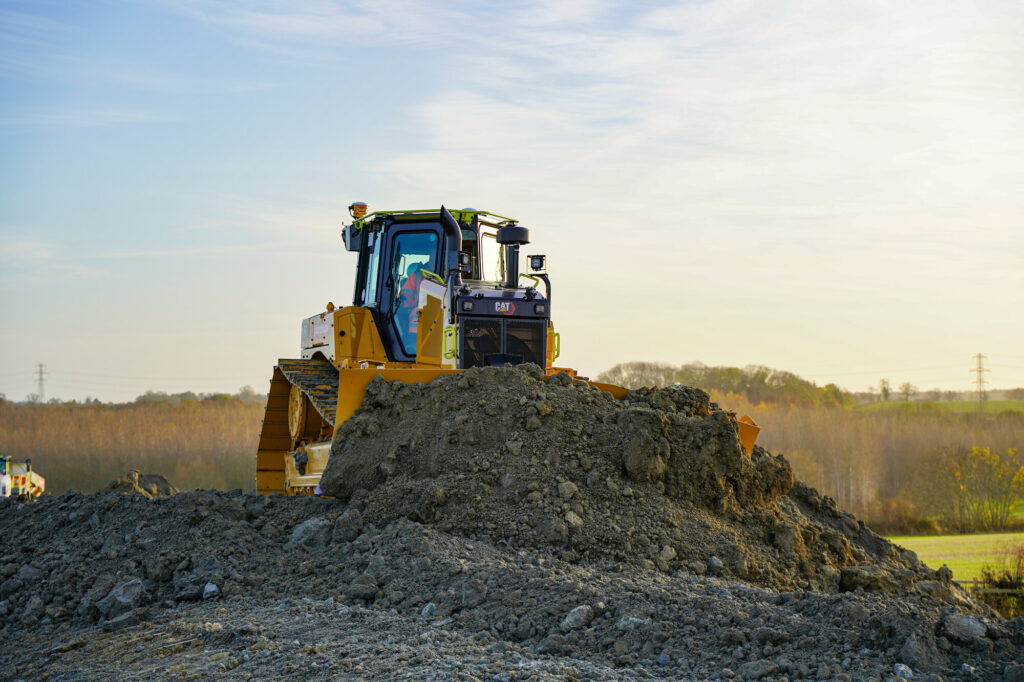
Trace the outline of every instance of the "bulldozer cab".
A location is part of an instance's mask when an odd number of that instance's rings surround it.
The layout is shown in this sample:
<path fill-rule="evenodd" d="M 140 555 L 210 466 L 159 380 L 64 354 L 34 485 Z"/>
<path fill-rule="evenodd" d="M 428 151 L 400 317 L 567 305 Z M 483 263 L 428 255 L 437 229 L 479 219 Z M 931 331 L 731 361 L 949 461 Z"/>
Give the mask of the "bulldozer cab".
<path fill-rule="evenodd" d="M 439 222 L 420 222 L 388 221 L 381 225 L 368 228 L 361 244 L 354 301 L 356 305 L 370 309 L 390 356 L 401 361 L 413 361 L 416 354 L 417 318 L 416 314 L 420 285 L 427 276 L 439 277 L 447 255 L 444 235 Z"/>
<path fill-rule="evenodd" d="M 443 208 L 430 211 L 376 212 L 345 226 L 343 234 L 347 250 L 359 252 L 353 306 L 368 311 L 390 362 L 429 364 L 465 368 L 473 366 L 531 363 L 546 367 L 557 354 L 557 348 L 549 353 L 556 341 L 550 322 L 550 283 L 543 266 L 532 267 L 533 275 L 519 274 L 520 246 L 529 243 L 529 232 L 513 219 L 471 209 L 449 211 Z M 421 306 L 426 305 L 421 289 L 430 297 L 428 280 L 443 291 L 440 322 L 436 306 L 426 319 Z M 418 345 L 434 343 L 425 358 L 418 355 Z M 313 354 L 313 341 L 303 352 Z M 443 338 L 442 348 L 436 347 L 436 339 Z M 448 362 L 436 359 L 439 352 Z M 419 338 L 422 325 L 425 338 Z M 543 293 L 537 289 L 543 282 Z"/>

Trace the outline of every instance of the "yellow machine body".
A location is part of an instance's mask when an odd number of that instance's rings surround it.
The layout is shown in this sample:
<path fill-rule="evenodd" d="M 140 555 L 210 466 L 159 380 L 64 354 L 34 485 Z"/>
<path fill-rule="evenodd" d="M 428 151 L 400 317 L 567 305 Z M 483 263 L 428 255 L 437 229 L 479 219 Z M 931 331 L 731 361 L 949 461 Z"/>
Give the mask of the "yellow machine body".
<path fill-rule="evenodd" d="M 17 497 L 37 498 L 45 492 L 45 478 L 33 470 L 30 459 L 23 462 L 16 462 L 5 456 L 0 456 L 0 498 Z"/>

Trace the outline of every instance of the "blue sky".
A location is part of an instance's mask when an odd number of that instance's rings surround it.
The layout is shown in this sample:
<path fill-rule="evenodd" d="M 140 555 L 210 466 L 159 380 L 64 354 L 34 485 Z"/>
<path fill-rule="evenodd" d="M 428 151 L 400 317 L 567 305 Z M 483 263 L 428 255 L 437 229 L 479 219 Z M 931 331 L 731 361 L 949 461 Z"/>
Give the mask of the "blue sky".
<path fill-rule="evenodd" d="M 46 363 L 49 396 L 126 400 L 145 390 L 265 390 L 274 359 L 298 354 L 298 322 L 331 302 L 350 302 L 354 262 L 337 237 L 347 204 L 359 199 L 377 208 L 472 206 L 519 218 L 532 229 L 535 249 L 549 254 L 555 287 L 553 310 L 563 341 L 563 361 L 590 375 L 626 359 L 772 366 L 859 391 L 883 378 L 930 388 L 967 389 L 972 354 L 987 353 L 994 387 L 1024 387 L 1024 86 L 1023 7 L 1015 2 L 551 2 L 538 3 L 146 0 L 131 2 L 0 2 L 0 392 L 18 400 L 34 389 L 33 367 Z"/>

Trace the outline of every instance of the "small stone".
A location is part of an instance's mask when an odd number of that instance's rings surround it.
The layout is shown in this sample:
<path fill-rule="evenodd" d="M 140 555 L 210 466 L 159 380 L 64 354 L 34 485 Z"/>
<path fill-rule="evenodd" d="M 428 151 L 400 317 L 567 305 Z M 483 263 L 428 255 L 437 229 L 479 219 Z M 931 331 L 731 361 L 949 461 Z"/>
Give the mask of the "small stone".
<path fill-rule="evenodd" d="M 913 672 L 910 667 L 902 663 L 896 663 L 893 667 L 893 672 L 896 677 L 900 679 L 909 679 L 913 678 Z"/>
<path fill-rule="evenodd" d="M 572 511 L 570 511 L 565 514 L 565 519 L 566 523 L 570 526 L 574 528 L 581 528 L 584 524 L 583 519 L 579 515 Z"/>
<path fill-rule="evenodd" d="M 174 599 L 178 601 L 196 601 L 202 598 L 203 592 L 203 586 L 196 584 L 190 584 L 183 587 L 174 594 Z"/>
<path fill-rule="evenodd" d="M 779 666 L 772 661 L 767 659 L 761 659 L 743 664 L 737 669 L 737 673 L 745 679 L 750 680 L 757 680 L 774 674 L 779 671 Z"/>
<path fill-rule="evenodd" d="M 437 605 L 433 602 L 429 602 L 421 609 L 420 615 L 425 618 L 429 618 L 433 617 L 437 610 Z"/>
<path fill-rule="evenodd" d="M 374 599 L 378 590 L 378 584 L 376 578 L 371 574 L 365 573 L 355 578 L 351 583 L 348 590 L 349 594 L 355 598 L 369 601 Z"/>
<path fill-rule="evenodd" d="M 21 589 L 24 583 L 16 577 L 11 577 L 0 584 L 0 596 L 7 597 L 16 593 Z"/>
<path fill-rule="evenodd" d="M 563 632 L 567 632 L 588 625 L 593 618 L 594 614 L 592 607 L 588 605 L 581 605 L 572 609 L 564 618 L 560 626 Z"/>
<path fill-rule="evenodd" d="M 542 424 L 541 420 L 537 415 L 532 415 L 526 420 L 525 427 L 526 431 L 532 432 L 537 430 L 541 428 Z"/>
<path fill-rule="evenodd" d="M 628 615 L 620 618 L 615 625 L 616 629 L 621 630 L 635 630 L 636 628 L 651 624 L 651 618 L 646 618 L 642 619 L 634 616 L 628 616 Z"/>
<path fill-rule="evenodd" d="M 35 623 L 44 613 L 45 606 L 41 598 L 37 595 L 33 595 L 23 609 L 20 616 L 21 622 L 27 625 Z"/>
<path fill-rule="evenodd" d="M 563 653 L 567 648 L 568 642 L 565 636 L 556 633 L 550 635 L 537 645 L 537 652 L 543 654 L 554 654 Z"/>
<path fill-rule="evenodd" d="M 566 499 L 572 498 L 578 491 L 578 487 L 573 483 L 568 481 L 558 484 L 558 492 L 561 498 Z"/>
<path fill-rule="evenodd" d="M 1024 665 L 1015 663 L 1010 663 L 1004 668 L 1003 677 L 1004 682 L 1024 682 Z"/>
<path fill-rule="evenodd" d="M 122 614 L 110 620 L 104 621 L 102 629 L 107 632 L 112 632 L 138 625 L 145 610 L 140 608 Z"/>
<path fill-rule="evenodd" d="M 724 568 L 724 564 L 721 559 L 715 556 L 711 556 L 707 561 L 707 571 L 712 574 L 716 574 L 721 572 Z"/>
<path fill-rule="evenodd" d="M 486 598 L 489 590 L 486 584 L 479 580 L 475 579 L 469 579 L 459 584 L 457 588 L 457 592 L 460 598 L 461 605 L 466 608 L 472 608 L 481 604 Z"/>
<path fill-rule="evenodd" d="M 35 567 L 25 563 L 19 570 L 17 574 L 18 579 L 26 583 L 30 582 L 38 578 L 42 575 L 42 571 Z"/>
<path fill-rule="evenodd" d="M 938 656 L 934 639 L 928 635 L 911 634 L 905 641 L 898 654 L 900 660 L 905 663 L 923 669 L 931 667 Z"/>
<path fill-rule="evenodd" d="M 657 665 L 662 666 L 667 666 L 671 659 L 667 653 L 663 652 L 657 657 L 656 661 Z"/>
<path fill-rule="evenodd" d="M 659 557 L 665 562 L 669 562 L 675 559 L 677 555 L 677 553 L 675 549 L 669 545 L 664 545 L 659 553 Z"/>
<path fill-rule="evenodd" d="M 219 588 L 216 584 L 209 582 L 204 586 L 202 594 L 202 599 L 205 600 L 216 598 L 220 596 L 221 592 Z"/>

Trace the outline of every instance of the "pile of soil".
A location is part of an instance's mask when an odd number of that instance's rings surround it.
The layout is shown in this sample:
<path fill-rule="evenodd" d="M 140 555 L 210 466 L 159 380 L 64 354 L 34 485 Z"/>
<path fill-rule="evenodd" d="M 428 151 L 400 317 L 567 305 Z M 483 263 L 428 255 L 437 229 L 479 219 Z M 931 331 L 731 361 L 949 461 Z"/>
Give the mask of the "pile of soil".
<path fill-rule="evenodd" d="M 362 408 L 341 427 L 320 486 L 324 493 L 344 501 L 357 500 L 379 524 L 406 517 L 450 532 L 510 547 L 549 551 L 566 561 L 619 562 L 670 573 L 675 570 L 729 576 L 762 586 L 838 591 L 857 588 L 886 591 L 905 589 L 917 580 L 940 580 L 908 551 L 901 551 L 804 485 L 796 484 L 788 462 L 757 446 L 750 457 L 739 441 L 735 420 L 698 389 L 680 386 L 632 391 L 622 400 L 563 374 L 546 377 L 538 366 L 526 365 L 514 368 L 477 368 L 415 386 L 376 378 L 369 386 Z"/>
<path fill-rule="evenodd" d="M 368 505 L 323 499 L 198 491 L 151 499 L 136 492 L 46 497 L 33 504 L 0 503 L 0 532 L 11 541 L 0 563 L 0 678 L 67 679 L 205 678 L 215 674 L 242 679 L 379 678 L 498 680 L 543 679 L 888 679 L 894 672 L 939 673 L 945 678 L 1019 680 L 1024 673 L 1024 620 L 1003 621 L 947 583 L 919 581 L 908 591 L 827 593 L 805 590 L 782 591 L 684 570 L 669 573 L 626 565 L 610 566 L 560 560 L 545 550 L 514 549 L 457 535 L 404 518 L 378 526 Z"/>
<path fill-rule="evenodd" d="M 0 502 L 0 532 L 7 542 L 0 560 L 0 679 L 204 679 L 216 674 L 231 679 L 727 679 L 887 680 L 893 678 L 1024 681 L 1024 619 L 1005 621 L 951 584 L 949 570 L 932 571 L 793 479 L 785 460 L 758 449 L 749 457 L 738 445 L 733 421 L 698 391 L 681 387 L 633 392 L 624 400 L 527 369 L 475 370 L 421 387 L 374 381 L 361 411 L 342 428 L 346 438 L 323 481 L 337 499 L 199 491 L 162 495 L 160 482 L 130 474 L 99 493 L 46 496 L 33 503 Z"/>

